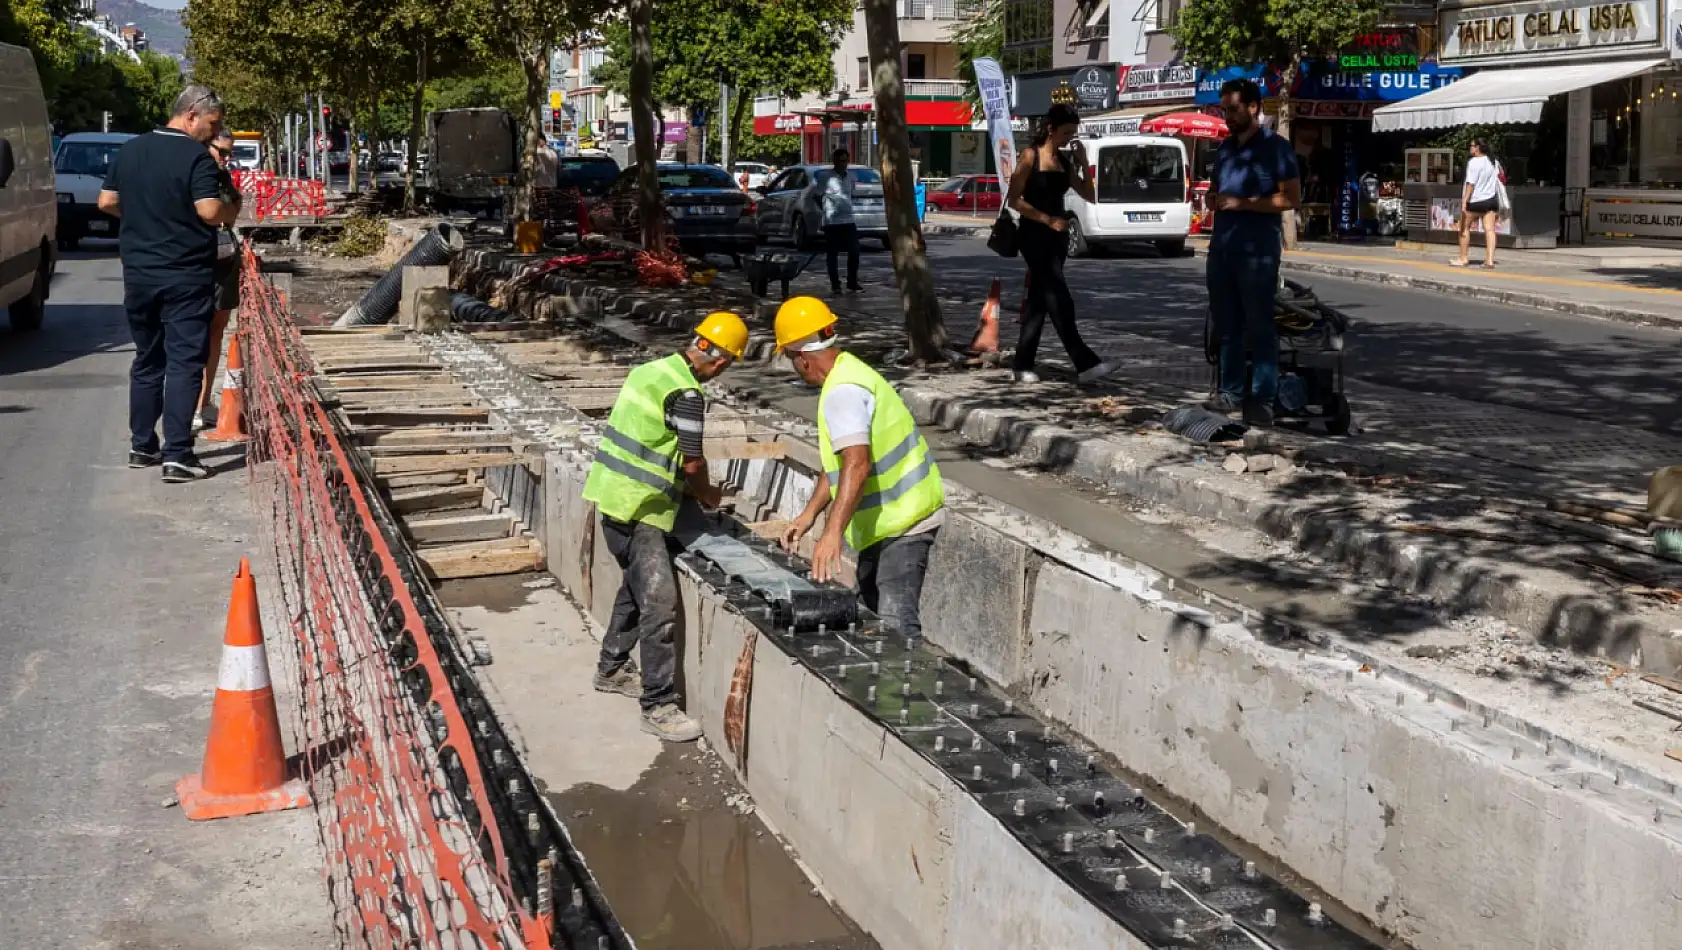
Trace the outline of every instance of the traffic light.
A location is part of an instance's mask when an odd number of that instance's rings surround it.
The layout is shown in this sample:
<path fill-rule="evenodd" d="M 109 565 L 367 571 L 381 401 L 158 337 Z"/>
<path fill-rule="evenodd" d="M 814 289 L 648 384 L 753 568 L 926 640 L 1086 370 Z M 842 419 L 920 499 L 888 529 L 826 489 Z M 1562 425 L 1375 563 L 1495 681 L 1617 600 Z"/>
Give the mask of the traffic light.
<path fill-rule="evenodd" d="M 563 122 L 562 109 L 553 109 L 551 112 L 551 119 L 553 124 L 557 127 Z"/>
<path fill-rule="evenodd" d="M 330 116 L 332 111 L 330 106 L 324 105 L 321 108 L 321 113 L 323 117 Z"/>

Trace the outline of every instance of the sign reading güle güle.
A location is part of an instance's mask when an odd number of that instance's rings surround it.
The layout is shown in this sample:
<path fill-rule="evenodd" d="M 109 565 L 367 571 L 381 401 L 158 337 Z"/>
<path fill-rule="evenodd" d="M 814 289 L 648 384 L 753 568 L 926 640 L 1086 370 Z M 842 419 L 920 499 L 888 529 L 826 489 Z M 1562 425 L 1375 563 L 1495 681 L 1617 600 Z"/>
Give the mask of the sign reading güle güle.
<path fill-rule="evenodd" d="M 1583 3 L 1570 0 L 1534 0 L 1530 2 L 1443 8 L 1439 21 L 1439 61 L 1446 63 L 1530 55 L 1564 56 L 1608 49 L 1629 49 L 1661 45 L 1658 0 L 1626 0 L 1609 3 Z"/>

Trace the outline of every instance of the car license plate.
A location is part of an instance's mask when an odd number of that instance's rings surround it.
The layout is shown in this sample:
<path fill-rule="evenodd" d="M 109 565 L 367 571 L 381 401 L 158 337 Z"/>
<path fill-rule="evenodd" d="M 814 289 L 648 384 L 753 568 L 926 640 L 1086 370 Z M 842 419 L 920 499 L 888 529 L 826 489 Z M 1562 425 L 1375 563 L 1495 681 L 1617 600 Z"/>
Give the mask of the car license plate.
<path fill-rule="evenodd" d="M 1158 212 L 1138 212 L 1134 213 L 1127 213 L 1127 220 L 1131 223 L 1160 223 L 1163 219 L 1162 213 Z"/>
<path fill-rule="evenodd" d="M 101 232 L 105 232 L 109 230 L 109 222 L 103 221 L 90 221 L 88 226 L 90 231 Z"/>
<path fill-rule="evenodd" d="M 865 209 L 879 209 L 883 207 L 883 203 L 881 199 L 861 199 L 856 202 L 858 208 Z"/>
<path fill-rule="evenodd" d="M 697 216 L 724 216 L 727 209 L 721 205 L 702 205 L 689 208 L 689 214 Z"/>

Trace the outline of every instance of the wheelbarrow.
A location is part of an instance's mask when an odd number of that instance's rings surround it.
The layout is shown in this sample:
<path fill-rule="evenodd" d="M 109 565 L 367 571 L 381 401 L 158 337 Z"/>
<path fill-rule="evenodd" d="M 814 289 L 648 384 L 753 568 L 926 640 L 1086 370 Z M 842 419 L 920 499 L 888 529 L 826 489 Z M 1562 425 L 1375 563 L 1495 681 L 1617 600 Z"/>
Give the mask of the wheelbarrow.
<path fill-rule="evenodd" d="M 781 296 L 785 301 L 790 295 L 790 283 L 797 277 L 817 258 L 819 252 L 814 252 L 801 259 L 800 255 L 783 252 L 751 254 L 742 259 L 742 267 L 748 279 L 751 292 L 757 297 L 768 296 L 770 284 L 773 280 L 780 282 Z"/>

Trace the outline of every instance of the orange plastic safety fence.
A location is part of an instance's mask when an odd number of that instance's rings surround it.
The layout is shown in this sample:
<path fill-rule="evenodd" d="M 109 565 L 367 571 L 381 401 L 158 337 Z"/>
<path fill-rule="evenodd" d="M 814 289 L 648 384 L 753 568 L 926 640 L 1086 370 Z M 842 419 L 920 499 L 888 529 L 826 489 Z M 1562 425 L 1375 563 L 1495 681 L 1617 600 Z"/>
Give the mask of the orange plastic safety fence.
<path fill-rule="evenodd" d="M 261 515 L 271 522 L 283 597 L 296 645 L 300 697 L 296 723 L 306 778 L 311 784 L 336 923 L 348 946 L 375 948 L 445 947 L 453 950 L 623 947 L 623 932 L 590 909 L 600 899 L 584 872 L 558 919 L 550 895 L 562 871 L 565 833 L 547 826 L 525 773 L 510 768 L 502 746 L 486 746 L 493 721 L 429 600 L 416 601 L 406 581 L 414 563 L 399 545 L 395 556 L 330 417 L 314 394 L 312 364 L 281 298 L 246 254 L 238 334 L 244 357 L 250 469 Z"/>

